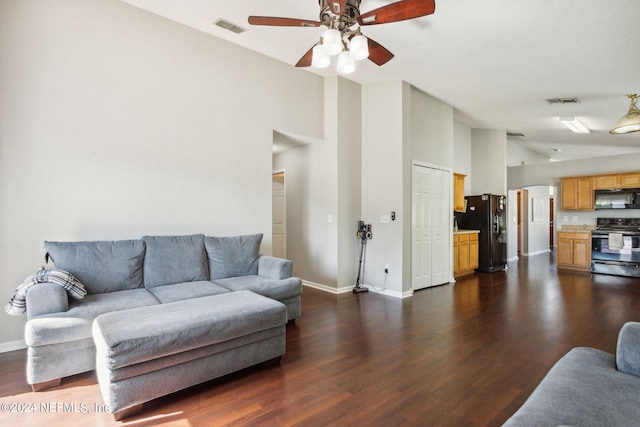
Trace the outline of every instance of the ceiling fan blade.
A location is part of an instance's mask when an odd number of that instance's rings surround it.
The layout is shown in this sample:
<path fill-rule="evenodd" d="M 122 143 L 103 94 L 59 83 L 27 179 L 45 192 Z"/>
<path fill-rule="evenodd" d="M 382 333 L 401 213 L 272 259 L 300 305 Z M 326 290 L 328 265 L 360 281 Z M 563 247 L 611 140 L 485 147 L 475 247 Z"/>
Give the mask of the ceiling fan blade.
<path fill-rule="evenodd" d="M 300 59 L 296 64 L 295 67 L 306 67 L 311 66 L 312 63 L 313 49 L 319 42 L 318 42 L 312 46 Z"/>
<path fill-rule="evenodd" d="M 321 22 L 291 18 L 272 17 L 256 16 L 250 16 L 247 21 L 252 25 L 277 26 L 283 26 L 306 27 L 317 27 L 321 25 Z"/>
<path fill-rule="evenodd" d="M 369 59 L 370 60 L 379 66 L 380 66 L 386 63 L 394 57 L 395 55 L 378 43 L 369 38 L 368 37 Z"/>
<path fill-rule="evenodd" d="M 405 0 L 387 5 L 361 15 L 358 19 L 359 25 L 371 25 L 389 23 L 416 18 L 434 13 L 435 9 L 435 0 Z"/>

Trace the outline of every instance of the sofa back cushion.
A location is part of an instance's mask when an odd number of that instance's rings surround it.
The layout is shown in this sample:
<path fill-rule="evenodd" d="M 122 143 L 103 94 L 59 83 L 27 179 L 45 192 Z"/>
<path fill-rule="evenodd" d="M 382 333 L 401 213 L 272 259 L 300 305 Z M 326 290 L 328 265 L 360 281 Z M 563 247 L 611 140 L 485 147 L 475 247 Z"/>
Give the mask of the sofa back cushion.
<path fill-rule="evenodd" d="M 228 237 L 219 237 L 205 236 L 205 245 L 209 262 L 210 280 L 241 276 L 256 275 L 258 271 L 258 265 L 259 251 L 263 234 L 259 234 Z"/>
<path fill-rule="evenodd" d="M 145 254 L 145 243 L 141 240 L 122 240 L 120 241 L 95 241 L 59 242 L 45 241 L 44 247 L 57 268 L 71 273 L 85 285 L 88 294 L 93 294 L 133 289 L 142 287 L 143 281 L 143 262 Z"/>
<path fill-rule="evenodd" d="M 176 236 L 146 236 L 142 238 L 146 244 L 146 254 L 144 260 L 144 287 L 149 288 L 170 284 L 197 281 L 208 280 L 209 272 L 203 234 Z"/>

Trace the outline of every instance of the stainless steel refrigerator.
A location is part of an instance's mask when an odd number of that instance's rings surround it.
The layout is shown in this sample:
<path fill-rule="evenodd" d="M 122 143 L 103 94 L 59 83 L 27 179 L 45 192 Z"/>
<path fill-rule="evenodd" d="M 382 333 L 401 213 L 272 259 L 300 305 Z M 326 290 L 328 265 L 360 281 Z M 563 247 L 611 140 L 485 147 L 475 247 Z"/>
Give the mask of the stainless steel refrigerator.
<path fill-rule="evenodd" d="M 459 229 L 480 230 L 479 237 L 479 266 L 475 271 L 486 272 L 503 271 L 506 267 L 507 242 L 506 225 L 506 199 L 504 195 L 485 194 L 465 197 L 466 212 L 454 212 L 456 222 Z"/>

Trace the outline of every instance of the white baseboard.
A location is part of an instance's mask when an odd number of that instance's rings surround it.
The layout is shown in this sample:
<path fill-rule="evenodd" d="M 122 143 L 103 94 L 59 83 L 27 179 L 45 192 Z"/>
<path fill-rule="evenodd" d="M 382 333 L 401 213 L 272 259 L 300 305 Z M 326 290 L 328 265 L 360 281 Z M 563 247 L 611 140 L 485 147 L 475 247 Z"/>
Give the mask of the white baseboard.
<path fill-rule="evenodd" d="M 24 340 L 15 340 L 17 341 L 12 341 L 8 342 L 0 343 L 0 353 L 9 352 L 17 350 L 19 350 L 27 348 L 27 346 Z"/>
<path fill-rule="evenodd" d="M 522 253 L 523 256 L 529 257 L 542 254 L 549 253 L 552 251 L 550 249 L 546 249 L 544 250 L 528 253 Z"/>
<path fill-rule="evenodd" d="M 302 282 L 303 285 L 330 293 L 335 294 L 340 294 L 350 292 L 352 292 L 353 287 L 345 287 L 337 288 L 308 281 L 304 280 Z"/>
<path fill-rule="evenodd" d="M 507 258 L 507 262 L 511 262 L 519 260 L 519 258 L 517 255 L 512 257 L 508 259 Z"/>
<path fill-rule="evenodd" d="M 334 294 L 338 294 L 349 293 L 353 291 L 353 286 L 337 288 L 308 281 L 304 280 L 301 283 L 305 286 L 324 291 L 330 293 Z M 384 295 L 391 296 L 397 298 L 405 298 L 413 296 L 413 290 L 411 290 L 404 292 L 391 291 L 386 289 L 380 289 L 368 284 L 361 285 L 369 289 L 370 291 Z"/>
<path fill-rule="evenodd" d="M 411 290 L 403 292 L 399 292 L 386 289 L 379 289 L 371 285 L 364 285 L 371 291 L 380 294 L 390 296 L 392 297 L 401 299 L 406 298 L 413 296 L 413 290 Z"/>

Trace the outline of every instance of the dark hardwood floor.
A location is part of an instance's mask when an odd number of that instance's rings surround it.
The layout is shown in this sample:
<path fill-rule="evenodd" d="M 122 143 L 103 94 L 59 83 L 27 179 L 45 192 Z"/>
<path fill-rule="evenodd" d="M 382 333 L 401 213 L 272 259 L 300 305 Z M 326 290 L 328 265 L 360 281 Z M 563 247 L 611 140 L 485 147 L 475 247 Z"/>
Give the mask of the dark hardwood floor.
<path fill-rule="evenodd" d="M 227 425 L 302 426 L 497 426 L 507 419 L 524 401 L 556 360 L 574 346 L 590 346 L 614 353 L 619 328 L 628 320 L 640 320 L 640 279 L 556 271 L 551 256 L 541 255 L 510 264 L 508 272 L 474 274 L 454 284 L 417 291 L 412 298 L 401 300 L 373 293 L 333 295 L 310 288 L 303 289 L 303 316 L 287 328 L 287 351 L 280 366 L 251 368 L 145 404 L 142 413 L 118 423 L 108 414 L 98 412 L 103 402 L 93 372 L 64 379 L 60 387 L 33 394 L 24 379 L 25 350 L 0 354 L 0 404 L 0 425 L 25 426 L 171 426 L 186 427 Z M 5 412 L 20 409 L 23 413 Z"/>

